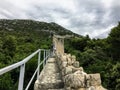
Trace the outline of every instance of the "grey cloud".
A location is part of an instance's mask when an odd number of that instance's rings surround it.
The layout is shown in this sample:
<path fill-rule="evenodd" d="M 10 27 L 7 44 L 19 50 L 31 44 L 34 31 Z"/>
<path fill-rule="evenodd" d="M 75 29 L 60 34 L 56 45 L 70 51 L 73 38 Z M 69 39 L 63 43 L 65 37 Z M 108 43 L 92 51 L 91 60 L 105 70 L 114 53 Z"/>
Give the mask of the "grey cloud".
<path fill-rule="evenodd" d="M 92 22 L 89 21 L 87 25 L 89 24 L 89 25 L 97 28 L 104 27 L 105 22 L 104 24 L 103 21 L 103 20 L 105 13 L 106 15 L 106 10 L 103 3 L 100 1 L 92 0 L 94 1 L 88 0 L 79 0 L 78 7 L 80 10 L 82 6 L 83 9 L 84 7 L 83 11 L 84 9 L 83 13 L 87 13 L 88 15 L 92 13 L 95 17 L 95 18 L 94 22 L 90 21 Z M 85 17 L 81 17 L 85 19 L 87 18 Z M 79 14 L 81 14 L 80 12 Z"/>
<path fill-rule="evenodd" d="M 93 37 L 96 38 L 106 38 L 110 31 L 110 30 L 107 31 L 102 33 L 97 36 Z"/>
<path fill-rule="evenodd" d="M 67 12 L 61 9 L 56 7 L 57 8 L 52 8 L 52 9 L 48 7 L 50 6 L 47 6 L 44 8 L 38 5 L 33 5 L 30 10 L 29 10 L 25 12 L 29 15 L 28 16 L 32 18 L 32 16 L 35 20 L 36 19 L 40 18 L 39 19 L 41 18 L 45 18 L 49 20 L 47 21 L 53 21 L 52 14 L 55 14 L 53 13 L 60 15 L 65 16 L 65 12 L 66 14 Z M 30 11 L 31 11 L 31 12 L 30 13 Z"/>
<path fill-rule="evenodd" d="M 33 18 L 37 20 L 44 20 L 48 22 L 51 21 L 53 21 L 50 14 L 48 9 L 44 9 L 40 7 L 35 6 L 35 7 L 32 8 L 32 12 L 28 11 L 27 10 L 27 15 L 31 18 Z"/>
<path fill-rule="evenodd" d="M 120 22 L 120 1 L 118 0 L 113 0 L 112 5 L 110 9 L 111 10 L 110 13 L 110 23 L 113 23 L 114 24 L 118 22 L 119 20 Z"/>
<path fill-rule="evenodd" d="M 101 30 L 107 29 L 110 26 L 116 24 L 120 19 L 120 4 L 118 4 L 118 0 L 113 0 L 113 1 L 110 8 L 106 8 L 105 5 L 106 4 L 101 1 L 103 0 L 69 0 L 72 1 L 74 6 L 70 6 L 73 7 L 74 7 L 75 10 L 70 10 L 70 8 L 59 5 L 59 3 L 53 3 L 55 4 L 49 3 L 44 3 L 42 6 L 40 3 L 36 3 L 41 1 L 37 1 L 29 4 L 28 2 L 33 2 L 33 0 L 30 0 L 24 3 L 23 1 L 20 2 L 28 6 L 28 8 L 21 8 L 20 5 L 18 7 L 14 2 L 14 0 L 12 2 L 12 0 L 8 2 L 8 0 L 5 0 L 0 3 L 0 15 L 10 19 L 16 18 L 17 19 L 25 18 L 26 19 L 33 19 L 41 21 L 54 22 L 58 21 L 58 24 L 60 24 L 66 28 L 69 29 L 74 32 L 84 35 L 87 33 L 90 34 L 91 37 L 93 37 L 97 35 L 102 35 L 99 37 L 105 37 L 108 33 L 111 30 L 107 30 L 106 32 L 107 33 L 101 34 Z M 61 1 L 64 2 L 64 0 Z M 53 1 L 55 0 L 50 0 Z M 94 34 L 97 33 L 96 35 Z M 3 17 L 0 17 L 1 18 Z M 65 21 L 67 22 L 64 22 Z"/>
<path fill-rule="evenodd" d="M 77 33 L 91 33 L 95 31 L 98 33 L 99 33 L 99 30 L 108 28 L 109 26 L 114 25 L 114 23 L 115 21 L 120 19 L 120 5 L 116 6 L 118 5 L 113 6 L 115 7 L 111 9 L 114 9 L 111 11 L 112 10 L 105 7 L 103 2 L 94 0 L 93 1 L 89 0 L 79 0 L 76 4 L 79 9 L 78 9 L 77 15 L 81 16 L 83 17 L 77 18 L 76 15 L 72 18 L 70 19 L 71 21 L 71 27 L 78 27 Z M 80 15 L 86 13 L 89 15 L 89 14 L 93 14 L 95 17 L 93 22 L 91 19 L 91 21 L 86 18 L 87 17 Z M 104 37 L 106 36 L 109 31 L 110 33 L 110 30 L 108 30 L 108 32 L 106 32 L 103 36 L 102 34 L 100 35 Z M 82 14 L 81 11 L 78 10 L 81 10 L 82 10 Z M 93 36 L 95 35 L 91 35 L 89 36 Z M 111 12 L 110 15 L 109 12 L 110 12 Z M 108 18 L 108 20 L 105 19 Z M 112 16 L 111 13 L 113 14 Z M 108 14 L 107 16 L 105 15 Z M 83 19 L 84 17 L 84 21 Z M 111 21 L 113 22 L 110 22 Z"/>

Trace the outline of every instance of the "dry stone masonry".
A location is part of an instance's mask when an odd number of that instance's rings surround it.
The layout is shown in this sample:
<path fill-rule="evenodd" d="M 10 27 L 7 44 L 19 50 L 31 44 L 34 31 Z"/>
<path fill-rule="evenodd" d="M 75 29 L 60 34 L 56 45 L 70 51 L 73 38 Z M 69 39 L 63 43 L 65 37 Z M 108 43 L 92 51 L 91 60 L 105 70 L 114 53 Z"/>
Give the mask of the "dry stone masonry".
<path fill-rule="evenodd" d="M 56 49 L 56 53 L 59 54 L 57 53 L 63 54 L 64 52 L 64 37 L 58 35 L 54 35 L 53 38 L 53 43 Z"/>
<path fill-rule="evenodd" d="M 54 34 L 53 38 L 53 42 L 55 45 L 56 49 L 54 58 L 49 58 L 46 65 L 42 71 L 38 80 L 36 80 L 34 88 L 34 90 L 106 90 L 106 89 L 102 87 L 101 82 L 101 78 L 99 73 L 93 74 L 88 74 L 85 72 L 84 71 L 83 67 L 78 67 L 80 66 L 78 61 L 76 61 L 76 57 L 73 55 L 64 53 L 64 38 L 60 36 L 55 36 Z"/>
<path fill-rule="evenodd" d="M 61 76 L 62 74 L 62 79 L 64 83 L 64 89 L 67 90 L 106 90 L 106 89 L 102 87 L 101 82 L 100 74 L 99 73 L 93 74 L 89 74 L 85 73 L 82 67 L 79 67 L 79 63 L 80 62 L 76 61 L 76 57 L 73 55 L 63 53 L 65 54 L 61 55 L 56 55 L 56 58 L 59 69 L 60 67 Z"/>

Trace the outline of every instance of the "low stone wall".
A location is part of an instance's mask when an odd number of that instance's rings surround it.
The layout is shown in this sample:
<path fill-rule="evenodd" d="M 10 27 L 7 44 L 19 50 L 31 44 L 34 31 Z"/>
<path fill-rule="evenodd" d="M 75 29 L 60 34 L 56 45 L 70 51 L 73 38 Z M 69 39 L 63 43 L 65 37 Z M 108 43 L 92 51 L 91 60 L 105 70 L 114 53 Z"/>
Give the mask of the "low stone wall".
<path fill-rule="evenodd" d="M 99 73 L 93 74 L 89 74 L 85 73 L 82 67 L 79 67 L 79 63 L 80 62 L 76 61 L 76 57 L 73 55 L 64 53 L 63 55 L 56 55 L 57 64 L 58 64 L 62 77 L 63 83 L 64 81 L 64 86 L 65 90 L 106 90 L 106 89 L 102 87 L 101 82 L 100 74 Z"/>

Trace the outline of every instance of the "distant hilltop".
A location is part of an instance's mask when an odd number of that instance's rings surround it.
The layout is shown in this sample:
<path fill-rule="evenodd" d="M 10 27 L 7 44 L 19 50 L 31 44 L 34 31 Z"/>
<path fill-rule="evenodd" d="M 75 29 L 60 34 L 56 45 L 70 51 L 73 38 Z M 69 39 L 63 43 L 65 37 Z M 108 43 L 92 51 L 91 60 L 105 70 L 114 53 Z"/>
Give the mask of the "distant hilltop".
<path fill-rule="evenodd" d="M 77 34 L 76 34 L 69 30 L 53 22 L 50 23 L 37 21 L 33 20 L 21 19 L 12 19 L 14 20 L 8 19 L 0 19 L 0 30 L 16 31 L 19 30 L 26 31 L 30 30 L 28 31 L 41 31 L 53 33 L 61 35 L 67 35 L 65 34 L 70 35 L 74 35 L 81 36 Z"/>

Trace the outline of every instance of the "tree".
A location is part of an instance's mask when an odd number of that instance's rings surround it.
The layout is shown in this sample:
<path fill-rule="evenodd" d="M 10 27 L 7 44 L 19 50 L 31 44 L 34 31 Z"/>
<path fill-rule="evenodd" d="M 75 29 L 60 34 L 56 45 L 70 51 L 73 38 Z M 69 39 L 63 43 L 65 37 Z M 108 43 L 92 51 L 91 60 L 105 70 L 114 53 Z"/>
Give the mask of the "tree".
<path fill-rule="evenodd" d="M 71 44 L 73 48 L 74 46 L 74 49 L 82 51 L 84 51 L 84 49 L 87 45 L 87 43 L 90 39 L 88 35 L 85 37 L 78 38 L 74 38 L 71 40 Z"/>
<path fill-rule="evenodd" d="M 113 28 L 110 33 L 108 38 L 107 39 L 110 45 L 110 48 L 108 48 L 112 51 L 110 51 L 112 54 L 113 58 L 118 60 L 120 57 L 120 21 L 118 25 L 118 26 Z"/>
<path fill-rule="evenodd" d="M 4 53 L 6 56 L 7 57 L 11 57 L 12 59 L 15 54 L 16 48 L 16 40 L 14 36 L 8 35 L 10 36 L 7 36 L 3 42 L 2 48 Z"/>
<path fill-rule="evenodd" d="M 12 88 L 14 87 L 13 82 L 11 78 L 11 77 L 10 73 L 6 73 L 5 75 L 0 76 L 0 90 L 14 90 Z"/>
<path fill-rule="evenodd" d="M 119 90 L 120 88 L 120 73 L 119 75 L 120 67 L 120 63 L 119 62 L 114 65 L 113 64 L 109 62 L 106 66 L 105 72 L 106 70 L 104 77 L 105 80 L 104 80 L 106 84 L 108 89 L 111 90 Z"/>

